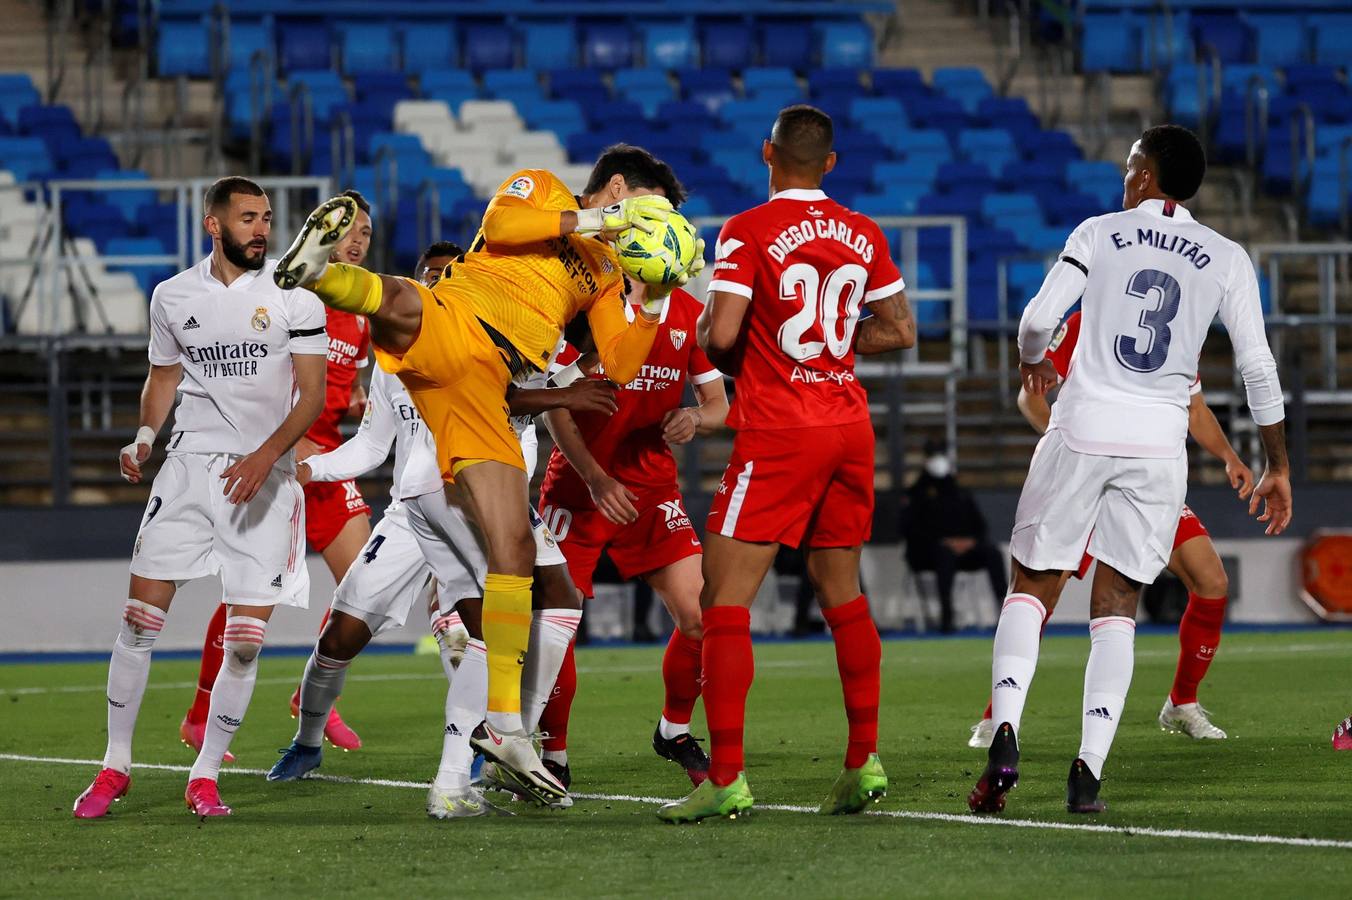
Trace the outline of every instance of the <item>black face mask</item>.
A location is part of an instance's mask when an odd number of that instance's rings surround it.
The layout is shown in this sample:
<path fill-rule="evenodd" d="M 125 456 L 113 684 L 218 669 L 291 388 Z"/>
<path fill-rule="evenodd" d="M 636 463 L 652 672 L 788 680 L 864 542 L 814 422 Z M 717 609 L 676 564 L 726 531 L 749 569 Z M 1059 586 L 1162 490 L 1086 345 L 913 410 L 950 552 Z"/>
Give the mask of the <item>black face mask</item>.
<path fill-rule="evenodd" d="M 237 243 L 232 239 L 227 231 L 223 230 L 221 234 L 222 251 L 226 259 L 232 264 L 242 269 L 249 270 L 261 270 L 266 262 L 266 240 L 262 251 L 255 258 L 248 255 L 249 244 Z"/>

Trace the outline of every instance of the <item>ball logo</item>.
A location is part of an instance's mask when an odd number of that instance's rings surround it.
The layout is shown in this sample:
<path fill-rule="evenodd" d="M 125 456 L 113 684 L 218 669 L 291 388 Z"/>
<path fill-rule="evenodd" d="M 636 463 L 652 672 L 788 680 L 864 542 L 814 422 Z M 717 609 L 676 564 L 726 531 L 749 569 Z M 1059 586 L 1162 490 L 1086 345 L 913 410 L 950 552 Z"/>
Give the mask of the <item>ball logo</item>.
<path fill-rule="evenodd" d="M 683 329 L 671 329 L 669 333 L 672 345 L 678 351 L 682 348 L 687 338 L 687 331 Z"/>
<path fill-rule="evenodd" d="M 267 307 L 257 307 L 250 321 L 251 327 L 257 332 L 261 333 L 267 331 L 270 326 L 270 319 Z"/>
<path fill-rule="evenodd" d="M 528 198 L 534 189 L 534 182 L 529 176 L 520 176 L 512 181 L 510 185 L 502 192 L 504 196 L 510 196 L 522 199 Z"/>

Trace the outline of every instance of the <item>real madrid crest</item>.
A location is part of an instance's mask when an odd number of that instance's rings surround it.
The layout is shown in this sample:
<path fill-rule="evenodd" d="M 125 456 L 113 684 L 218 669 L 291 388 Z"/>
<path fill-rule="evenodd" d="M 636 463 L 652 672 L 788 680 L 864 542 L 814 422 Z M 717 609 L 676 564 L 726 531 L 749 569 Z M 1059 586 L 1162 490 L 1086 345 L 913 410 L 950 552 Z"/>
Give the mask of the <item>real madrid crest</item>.
<path fill-rule="evenodd" d="M 267 331 L 270 326 L 270 319 L 267 307 L 257 307 L 250 323 L 254 330 L 261 333 Z"/>
<path fill-rule="evenodd" d="M 671 341 L 675 349 L 679 351 L 682 347 L 687 337 L 687 331 L 683 329 L 671 329 L 669 332 Z"/>

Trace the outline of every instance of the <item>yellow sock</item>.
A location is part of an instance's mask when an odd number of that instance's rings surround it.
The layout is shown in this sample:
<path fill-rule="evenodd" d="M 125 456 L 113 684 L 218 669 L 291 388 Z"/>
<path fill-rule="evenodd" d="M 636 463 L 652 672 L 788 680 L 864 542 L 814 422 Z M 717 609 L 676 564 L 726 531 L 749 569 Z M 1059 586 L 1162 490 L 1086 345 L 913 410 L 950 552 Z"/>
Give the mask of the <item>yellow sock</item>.
<path fill-rule="evenodd" d="M 360 315 L 372 315 L 381 308 L 383 291 L 380 277 L 358 266 L 334 262 L 330 262 L 323 273 L 314 283 L 307 286 L 328 306 Z"/>
<path fill-rule="evenodd" d="M 530 635 L 533 578 L 490 573 L 486 576 L 483 602 L 482 625 L 488 660 L 488 685 L 487 708 L 490 714 L 521 715 L 521 678 Z"/>

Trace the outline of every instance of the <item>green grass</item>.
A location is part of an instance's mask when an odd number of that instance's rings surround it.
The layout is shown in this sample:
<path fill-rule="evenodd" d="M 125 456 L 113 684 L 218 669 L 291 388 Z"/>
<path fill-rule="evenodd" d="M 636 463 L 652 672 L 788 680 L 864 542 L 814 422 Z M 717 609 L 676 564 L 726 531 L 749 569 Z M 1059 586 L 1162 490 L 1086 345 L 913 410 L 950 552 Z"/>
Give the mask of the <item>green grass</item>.
<path fill-rule="evenodd" d="M 0 896 L 362 895 L 411 897 L 429 893 L 573 896 L 647 896 L 1084 895 L 1296 896 L 1344 883 L 1352 865 L 1352 849 L 1262 845 L 1114 832 L 1061 831 L 870 816 L 839 820 L 765 809 L 742 821 L 663 827 L 648 803 L 583 799 L 569 812 L 525 810 L 515 819 L 432 822 L 423 814 L 421 789 L 316 781 L 277 785 L 250 774 L 223 777 L 222 795 L 237 811 L 231 819 L 199 823 L 182 808 L 183 773 L 138 769 L 131 792 L 105 821 L 75 822 L 69 808 L 95 767 L 0 760 Z M 1141 636 L 1133 690 L 1107 772 L 1105 825 L 1352 840 L 1352 820 L 1341 800 L 1351 759 L 1329 751 L 1328 733 L 1348 704 L 1346 635 L 1305 633 L 1228 635 L 1203 695 L 1231 740 L 1206 744 L 1159 732 L 1154 720 L 1171 680 L 1176 642 L 1171 636 Z M 959 814 L 984 757 L 964 744 L 988 690 L 989 639 L 886 643 L 881 752 L 892 790 L 879 809 Z M 845 730 L 832 649 L 829 643 L 760 645 L 747 739 L 749 783 L 761 804 L 816 805 L 838 772 Z M 574 789 L 593 794 L 677 797 L 690 788 L 679 770 L 654 756 L 648 743 L 661 702 L 658 649 L 580 651 L 581 685 L 570 734 Z M 323 774 L 421 782 L 435 772 L 444 689 L 435 658 L 383 655 L 359 660 L 348 683 L 342 709 L 368 744 L 356 754 L 327 753 Z M 0 666 L 0 753 L 84 759 L 101 757 L 104 741 L 102 690 L 13 694 L 14 688 L 100 686 L 106 670 L 102 663 Z M 1025 718 L 1023 780 L 1009 801 L 1006 818 L 1084 824 L 1063 811 L 1064 778 L 1078 745 L 1080 692 L 1087 640 L 1049 637 Z M 251 712 L 234 745 L 242 767 L 267 768 L 293 733 L 285 702 L 303 661 L 265 655 Z M 192 757 L 175 736 L 191 690 L 154 687 L 193 679 L 195 663 L 159 661 L 142 709 L 136 756 L 142 762 L 188 765 Z"/>

